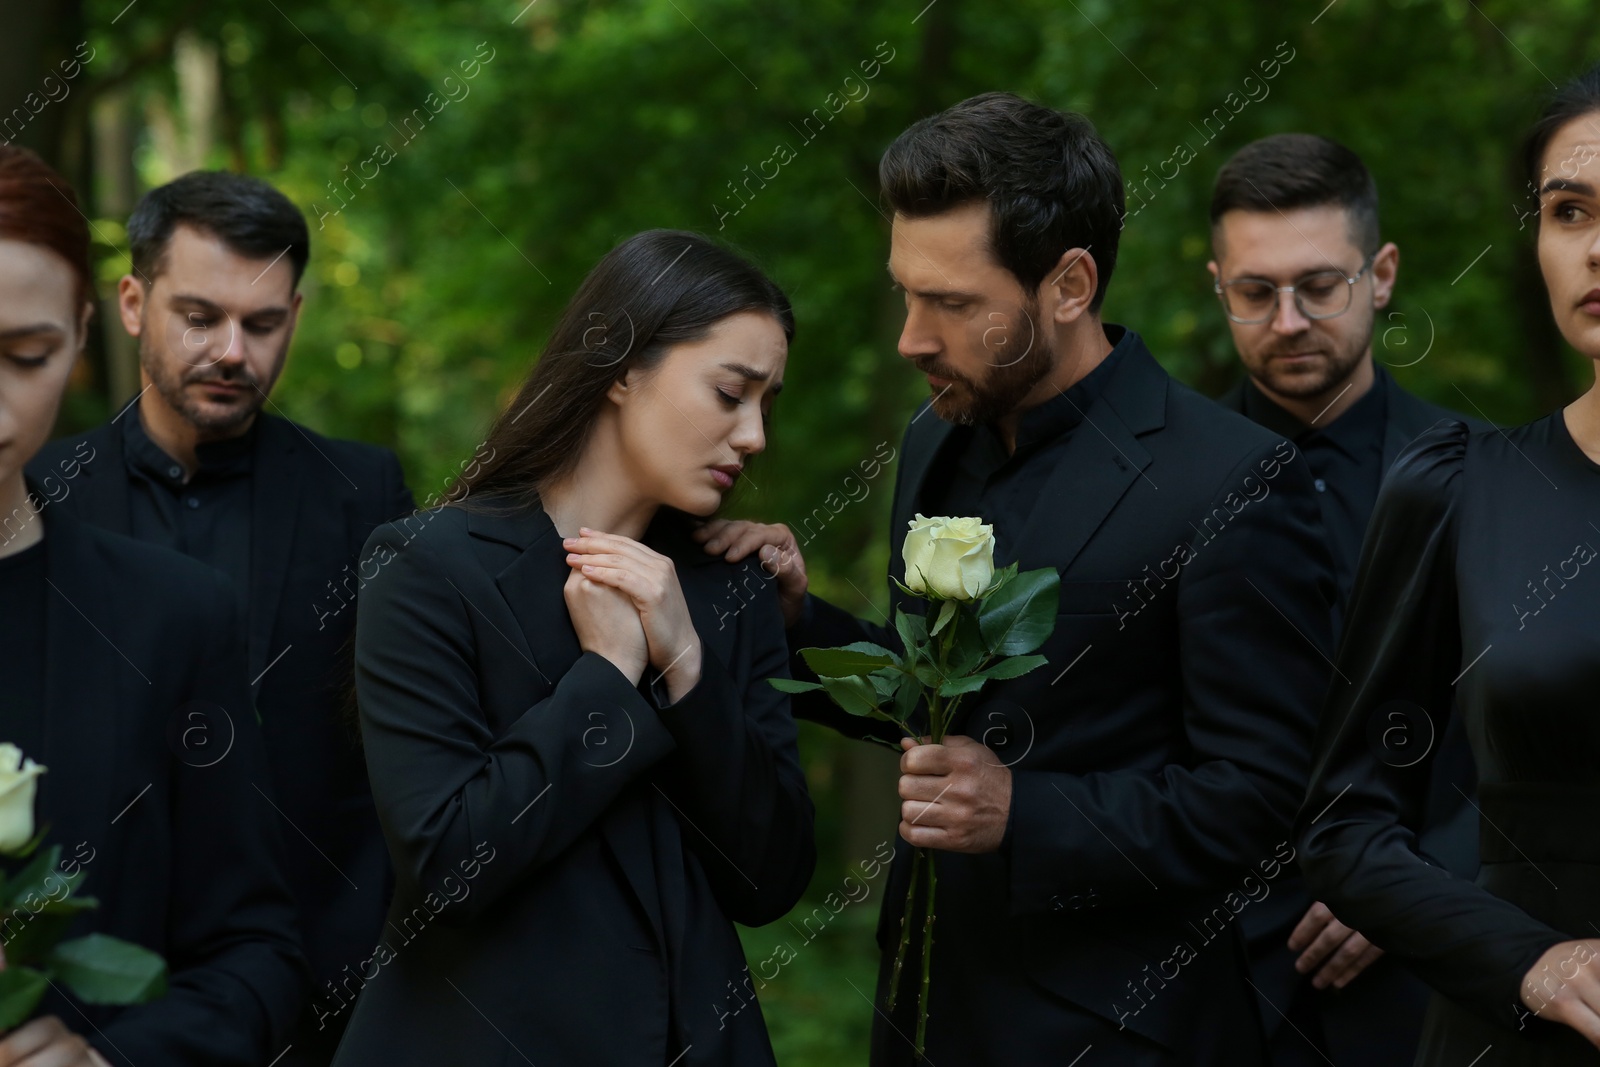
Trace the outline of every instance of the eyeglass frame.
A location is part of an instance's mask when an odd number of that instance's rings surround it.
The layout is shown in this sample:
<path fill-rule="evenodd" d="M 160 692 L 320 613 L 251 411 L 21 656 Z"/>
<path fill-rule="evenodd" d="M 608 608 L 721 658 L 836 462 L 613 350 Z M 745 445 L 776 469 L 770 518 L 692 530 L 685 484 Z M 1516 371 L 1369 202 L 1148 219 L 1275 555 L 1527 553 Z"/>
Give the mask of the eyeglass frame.
<path fill-rule="evenodd" d="M 1296 309 L 1309 320 L 1324 321 L 1346 313 L 1353 304 L 1353 287 L 1372 266 L 1378 253 L 1374 252 L 1365 257 L 1361 266 L 1354 276 L 1345 276 L 1339 268 L 1330 268 L 1309 272 L 1301 278 L 1297 285 L 1275 286 L 1270 279 L 1248 276 L 1232 278 L 1226 284 L 1216 279 L 1213 288 L 1223 307 L 1225 314 L 1231 321 L 1243 325 L 1259 325 L 1271 321 L 1281 306 L 1281 293 L 1288 292 L 1292 295 Z M 1347 303 L 1341 310 L 1327 314 L 1313 314 L 1304 307 L 1296 287 L 1306 280 L 1320 274 L 1339 274 L 1347 284 Z M 1223 291 L 1225 286 L 1248 281 L 1253 281 L 1271 285 L 1274 290 L 1274 305 L 1272 310 L 1260 319 L 1241 319 L 1232 313 Z"/>

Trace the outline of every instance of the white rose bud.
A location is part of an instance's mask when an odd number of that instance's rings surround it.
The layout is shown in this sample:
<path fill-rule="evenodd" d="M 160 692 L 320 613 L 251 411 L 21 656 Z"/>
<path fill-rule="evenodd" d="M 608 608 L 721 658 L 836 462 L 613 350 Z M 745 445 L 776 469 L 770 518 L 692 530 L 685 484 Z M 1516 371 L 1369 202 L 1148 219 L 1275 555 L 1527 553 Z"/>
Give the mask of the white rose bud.
<path fill-rule="evenodd" d="M 914 591 L 954 600 L 970 601 L 986 593 L 993 578 L 994 528 L 975 517 L 924 517 L 919 512 L 911 522 L 901 551 L 906 568 L 905 585 Z"/>
<path fill-rule="evenodd" d="M 35 833 L 34 820 L 34 803 L 38 776 L 47 769 L 26 757 L 14 743 L 0 743 L 0 853 L 14 854 L 30 841 Z"/>

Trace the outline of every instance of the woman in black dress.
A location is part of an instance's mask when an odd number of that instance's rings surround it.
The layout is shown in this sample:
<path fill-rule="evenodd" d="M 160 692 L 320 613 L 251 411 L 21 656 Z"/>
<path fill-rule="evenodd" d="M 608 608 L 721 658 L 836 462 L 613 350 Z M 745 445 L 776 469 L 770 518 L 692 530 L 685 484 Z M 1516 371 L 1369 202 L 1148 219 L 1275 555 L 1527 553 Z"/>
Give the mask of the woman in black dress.
<path fill-rule="evenodd" d="M 1306 879 L 1340 918 L 1401 959 L 1435 988 L 1417 1063 L 1460 1066 L 1600 1064 L 1600 680 L 1600 392 L 1598 385 L 1564 408 L 1517 429 L 1471 432 L 1460 422 L 1443 421 L 1419 438 L 1390 470 L 1372 521 L 1299 827 Z M 1539 201 L 1538 257 L 1556 321 L 1568 343 L 1600 366 L 1600 71 L 1599 66 L 1558 93 L 1529 140 L 1526 165 Z M 1456 878 L 1418 852 L 1414 832 L 1427 784 L 1425 756 L 1451 713 L 1464 715 L 1478 769 L 1482 868 L 1475 883 Z"/>
<path fill-rule="evenodd" d="M 787 674 L 788 653 L 777 595 L 760 568 L 710 559 L 689 536 L 694 517 L 715 513 L 747 460 L 765 447 L 764 424 L 780 385 L 794 320 L 785 296 L 754 267 L 695 233 L 653 230 L 626 240 L 602 259 L 567 306 L 534 370 L 440 506 L 378 529 L 367 543 L 357 618 L 356 678 L 361 726 L 375 800 L 398 880 L 386 938 L 352 976 L 361 993 L 335 1060 L 339 1067 L 537 1064 L 771 1065 L 773 1056 L 733 921 L 755 926 L 779 919 L 800 898 L 814 867 L 813 810 L 798 760 L 788 702 L 766 679 Z"/>

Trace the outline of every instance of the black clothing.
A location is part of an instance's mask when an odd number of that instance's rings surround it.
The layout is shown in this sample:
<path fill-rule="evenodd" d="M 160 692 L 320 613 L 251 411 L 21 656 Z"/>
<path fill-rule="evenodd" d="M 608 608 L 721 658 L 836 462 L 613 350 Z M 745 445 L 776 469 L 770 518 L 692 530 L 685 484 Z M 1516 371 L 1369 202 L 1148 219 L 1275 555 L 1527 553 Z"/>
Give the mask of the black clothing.
<path fill-rule="evenodd" d="M 1244 917 L 1259 1005 L 1276 1067 L 1324 1063 L 1326 1058 L 1373 1067 L 1411 1067 L 1431 991 L 1396 959 L 1380 958 L 1343 990 L 1318 990 L 1292 966 L 1300 952 L 1287 948 L 1288 937 L 1312 902 L 1298 870 L 1284 879 L 1274 901 Z M 1374 385 L 1336 420 L 1313 429 L 1265 396 L 1248 376 L 1219 400 L 1269 429 L 1291 436 L 1304 452 L 1316 478 L 1326 538 L 1332 552 L 1339 589 L 1336 636 L 1353 586 L 1360 550 L 1383 475 L 1406 444 L 1440 419 L 1460 419 L 1459 415 L 1415 397 L 1399 385 L 1382 365 L 1374 364 Z M 1477 814 L 1471 804 L 1476 780 L 1465 732 L 1456 718 L 1439 742 L 1431 764 L 1430 797 L 1423 823 L 1423 847 L 1460 877 L 1473 878 L 1477 869 Z"/>
<path fill-rule="evenodd" d="M 1137 335 L 1113 325 L 1107 332 L 1120 331 L 1122 336 L 1102 362 L 1067 390 L 1022 413 L 1017 426 L 1014 452 L 1008 453 L 1000 434 L 991 422 L 954 428 L 948 445 L 955 459 L 949 480 L 930 484 L 926 503 L 932 514 L 952 516 L 979 515 L 998 528 L 1019 529 L 1033 509 L 1065 450 L 1071 435 L 1120 363 L 1125 351 L 1138 342 Z M 996 544 L 995 568 L 1007 566 L 1013 560 L 1006 554 L 1013 546 Z"/>
<path fill-rule="evenodd" d="M 1443 1065 L 1488 1051 L 1480 1065 L 1590 1063 L 1596 1053 L 1575 1031 L 1532 1016 L 1518 998 L 1522 978 L 1544 950 L 1561 941 L 1594 936 L 1591 920 L 1600 912 L 1600 856 L 1592 826 L 1600 791 L 1594 756 L 1600 745 L 1592 698 L 1600 681 L 1600 614 L 1587 571 L 1600 545 L 1600 469 L 1571 440 L 1560 411 L 1515 430 L 1474 432 L 1459 421 L 1433 427 L 1399 458 L 1379 496 L 1319 736 L 1311 786 L 1297 824 L 1307 881 L 1340 917 L 1407 963 L 1450 1001 L 1434 998 L 1417 1063 Z M 1482 865 L 1475 882 L 1457 877 L 1419 847 L 1412 829 L 1427 799 L 1427 766 L 1412 756 L 1456 714 L 1463 718 L 1478 767 Z"/>
<path fill-rule="evenodd" d="M 43 509 L 48 593 L 43 613 L 31 621 L 44 638 L 47 696 L 36 760 L 48 769 L 38 780 L 35 812 L 49 843 L 61 845 L 63 874 L 84 871 L 82 892 L 100 903 L 74 919 L 66 938 L 98 932 L 133 941 L 163 955 L 169 967 L 168 992 L 149 1004 L 121 1007 L 85 1005 L 59 989 L 47 993 L 36 1014 L 55 1014 L 117 1067 L 181 1064 L 196 1067 L 259 1067 L 280 1053 L 310 983 L 297 938 L 295 903 L 284 877 L 283 842 L 246 675 L 243 629 L 225 576 L 180 554 L 89 526 L 55 501 Z"/>
<path fill-rule="evenodd" d="M 137 403 L 118 416 L 129 482 L 130 534 L 140 540 L 165 545 L 219 569 L 234 581 L 241 617 L 248 617 L 251 534 L 251 478 L 259 420 L 253 421 L 245 435 L 196 445 L 197 470 L 186 484 L 183 467 L 146 435 Z"/>
<path fill-rule="evenodd" d="M 1030 510 L 995 526 L 998 557 L 1062 572 L 1055 630 L 1040 650 L 1051 663 L 1017 679 L 991 683 L 959 711 L 950 731 L 980 740 L 1012 769 L 1010 824 L 1000 851 L 979 856 L 940 851 L 927 1052 L 932 1063 L 972 1065 L 1069 1063 L 1089 1044 L 1095 1057 L 1120 1064 L 1260 1064 L 1264 1051 L 1235 916 L 1248 904 L 1239 887 L 1277 875 L 1304 787 L 1315 712 L 1327 682 L 1333 584 L 1308 467 L 1290 444 L 1170 379 L 1134 332 L 1106 326 L 1119 357 L 1059 454 L 1052 455 Z M 933 487 L 957 464 L 954 429 L 923 405 L 907 425 L 893 502 L 890 544 L 896 578 L 903 534 Z M 910 1064 L 916 996 L 901 996 L 890 1019 L 883 1013 L 912 850 L 899 836 L 878 925 L 881 967 L 871 1052 L 874 1067 Z M 804 617 L 788 632 L 794 676 L 813 679 L 798 650 L 865 640 L 899 648 L 895 632 L 808 595 Z M 795 712 L 855 736 L 895 736 L 893 727 L 848 715 L 816 692 L 794 696 Z M 889 582 L 891 609 L 923 607 Z"/>
<path fill-rule="evenodd" d="M 787 698 L 766 681 L 786 674 L 787 651 L 776 593 L 753 558 L 735 566 L 710 556 L 689 537 L 684 515 L 664 508 L 640 541 L 671 557 L 703 651 L 699 683 L 668 707 L 662 686 L 634 685 L 604 656 L 581 650 L 563 598 L 570 571 L 560 537 L 542 506 L 492 513 L 446 505 L 374 532 L 364 553 L 379 566 L 358 604 L 356 666 L 362 729 L 373 787 L 398 882 L 384 942 L 365 982 L 335 1062 L 341 1067 L 503 1063 L 705 1065 L 772 1064 L 773 1057 L 732 923 L 759 925 L 777 920 L 799 900 L 814 869 L 813 812 L 797 753 Z"/>
<path fill-rule="evenodd" d="M 150 538 L 201 555 L 234 576 L 236 599 L 247 604 L 248 668 L 281 815 L 290 884 L 300 907 L 302 939 L 320 997 L 369 956 L 380 935 L 393 884 L 348 698 L 351 683 L 350 648 L 356 595 L 372 571 L 358 556 L 362 545 L 376 525 L 412 511 L 412 500 L 393 452 L 373 445 L 325 437 L 288 420 L 259 412 L 249 435 L 199 446 L 204 471 L 180 491 L 173 486 L 172 462 L 136 427 L 137 406 L 125 406 L 116 422 L 48 443 L 27 469 L 52 489 L 53 504 L 116 532 Z M 308 1008 L 279 1067 L 326 1067 L 348 1012 L 317 1016 Z M 237 581 L 245 544 L 249 563 L 242 588 Z"/>
<path fill-rule="evenodd" d="M 1387 417 L 1387 399 L 1393 379 L 1379 367 L 1372 387 L 1335 420 L 1320 427 L 1309 427 L 1268 398 L 1249 378 L 1243 384 L 1243 414 L 1257 423 L 1290 438 L 1305 455 L 1313 473 L 1340 595 L 1341 613 L 1353 580 L 1361 543 L 1381 481 L 1383 432 Z"/>
<path fill-rule="evenodd" d="M 41 764 L 42 726 L 46 708 L 45 637 L 39 622 L 45 616 L 47 585 L 47 542 L 42 540 L 16 553 L 0 558 L 0 742 L 10 742 Z"/>

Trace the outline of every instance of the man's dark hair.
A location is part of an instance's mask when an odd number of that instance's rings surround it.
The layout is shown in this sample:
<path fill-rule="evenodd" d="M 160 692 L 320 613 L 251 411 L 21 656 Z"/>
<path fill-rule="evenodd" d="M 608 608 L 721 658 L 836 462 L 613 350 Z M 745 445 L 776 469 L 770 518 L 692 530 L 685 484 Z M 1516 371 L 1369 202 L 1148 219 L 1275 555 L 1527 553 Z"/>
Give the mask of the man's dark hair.
<path fill-rule="evenodd" d="M 889 146 L 880 163 L 879 176 L 885 199 L 894 212 L 910 218 L 931 217 L 974 201 L 987 201 L 992 216 L 988 243 L 996 261 L 1016 277 L 1030 297 L 1069 248 L 1085 248 L 1098 268 L 1098 280 L 1090 311 L 1099 310 L 1113 271 L 1124 214 L 1123 181 L 1114 155 L 1085 116 L 1033 104 L 1011 93 L 993 92 L 972 97 L 910 126 Z"/>
<path fill-rule="evenodd" d="M 1214 237 L 1220 218 L 1230 210 L 1269 212 L 1328 205 L 1339 205 L 1348 212 L 1351 241 L 1366 255 L 1375 254 L 1380 244 L 1377 188 L 1373 178 L 1357 154 L 1338 142 L 1322 136 L 1288 132 L 1254 141 L 1241 149 L 1219 170 L 1210 205 L 1210 219 Z"/>
<path fill-rule="evenodd" d="M 286 255 L 293 268 L 293 285 L 297 287 L 309 257 L 309 234 L 303 214 L 286 196 L 261 179 L 224 171 L 194 171 L 149 192 L 136 204 L 127 225 L 134 273 L 152 282 L 164 267 L 164 257 L 176 225 L 185 224 L 216 236 L 231 250 L 244 257 L 260 259 Z"/>

